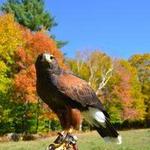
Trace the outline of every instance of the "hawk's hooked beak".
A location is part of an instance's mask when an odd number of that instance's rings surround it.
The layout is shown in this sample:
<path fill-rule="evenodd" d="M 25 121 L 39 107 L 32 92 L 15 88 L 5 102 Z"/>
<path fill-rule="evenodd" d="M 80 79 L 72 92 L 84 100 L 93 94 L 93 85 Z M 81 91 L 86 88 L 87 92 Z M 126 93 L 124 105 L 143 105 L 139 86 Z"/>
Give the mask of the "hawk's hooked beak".
<path fill-rule="evenodd" d="M 54 57 L 54 56 L 47 53 L 44 53 L 43 56 L 44 60 L 48 62 L 49 63 L 51 63 Z"/>

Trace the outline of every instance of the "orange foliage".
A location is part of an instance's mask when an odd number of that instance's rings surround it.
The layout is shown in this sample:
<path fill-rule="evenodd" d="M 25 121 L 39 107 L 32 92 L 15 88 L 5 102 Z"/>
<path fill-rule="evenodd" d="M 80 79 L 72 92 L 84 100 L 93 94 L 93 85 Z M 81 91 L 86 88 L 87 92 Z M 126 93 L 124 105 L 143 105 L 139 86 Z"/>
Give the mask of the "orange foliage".
<path fill-rule="evenodd" d="M 114 91 L 120 100 L 122 107 L 122 116 L 123 120 L 135 120 L 142 119 L 143 117 L 144 111 L 142 107 L 143 107 L 142 101 L 143 101 L 140 95 L 138 93 L 141 93 L 140 92 L 140 88 L 139 88 L 137 83 L 135 83 L 134 84 L 135 85 L 137 84 L 137 87 L 135 88 L 139 89 L 139 91 L 138 90 L 134 91 L 133 87 L 133 82 L 137 82 L 135 79 L 136 79 L 136 73 L 134 69 L 128 63 L 124 61 L 118 61 L 116 65 L 116 72 L 118 76 L 120 79 L 120 81 L 118 85 L 114 85 Z M 135 93 L 135 92 L 139 92 L 137 93 Z M 139 107 L 138 105 L 139 105 L 141 106 Z M 137 104 L 135 103 L 139 103 Z M 141 112 L 142 110 L 142 114 Z"/>
<path fill-rule="evenodd" d="M 131 92 L 131 86 L 130 82 L 131 78 L 131 72 L 124 67 L 118 62 L 117 67 L 116 65 L 117 69 L 116 72 L 119 76 L 120 77 L 120 81 L 119 86 L 115 86 L 115 89 L 117 94 L 122 101 L 122 104 L 127 107 L 127 106 L 130 107 L 132 103 L 132 96 L 130 90 Z"/>
<path fill-rule="evenodd" d="M 33 33 L 26 29 L 22 27 L 20 27 L 20 30 L 22 30 L 25 43 L 23 47 L 19 48 L 16 52 L 15 58 L 17 66 L 17 73 L 15 76 L 14 81 L 15 91 L 15 95 L 17 100 L 32 102 L 36 102 L 37 100 L 35 85 L 36 83 L 36 78 L 34 64 L 36 59 L 39 54 L 45 52 L 49 52 L 55 56 L 61 66 L 65 68 L 65 66 L 63 63 L 63 55 L 59 49 L 58 50 L 55 41 L 47 35 L 42 32 Z"/>
<path fill-rule="evenodd" d="M 28 31 L 24 29 L 24 39 L 26 42 L 23 48 L 18 49 L 17 53 L 16 54 L 18 58 L 17 59 L 26 67 L 34 63 L 36 59 L 39 54 L 45 52 L 49 52 L 55 56 L 61 66 L 64 67 L 63 62 L 63 55 L 59 49 L 58 49 L 56 44 L 54 40 L 47 35 L 42 32 L 33 33 Z"/>
<path fill-rule="evenodd" d="M 28 102 L 36 102 L 37 100 L 35 86 L 35 69 L 34 65 L 29 66 L 27 69 L 24 69 L 17 74 L 15 76 L 14 82 L 15 90 L 15 94 L 16 98 L 14 98 L 18 101 L 23 103 Z"/>

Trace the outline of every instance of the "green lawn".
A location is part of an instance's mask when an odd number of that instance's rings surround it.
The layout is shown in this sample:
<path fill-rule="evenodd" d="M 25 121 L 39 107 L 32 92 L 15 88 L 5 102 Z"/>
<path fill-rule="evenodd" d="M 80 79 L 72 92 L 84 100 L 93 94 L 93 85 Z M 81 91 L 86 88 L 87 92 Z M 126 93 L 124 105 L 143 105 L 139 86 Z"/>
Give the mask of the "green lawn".
<path fill-rule="evenodd" d="M 112 144 L 105 143 L 99 136 L 96 132 L 86 133 L 81 134 L 77 135 L 79 139 L 78 142 L 79 150 L 150 150 L 150 129 L 145 129 L 147 130 L 140 129 L 142 130 L 136 130 L 122 131 L 120 132 L 122 136 L 123 140 L 123 144 L 120 145 Z M 52 138 L 42 139 L 33 141 L 23 142 L 25 141 L 15 142 L 6 142 L 0 143 L 0 150 L 45 150 L 46 147 L 53 141 L 55 137 L 50 137 Z"/>

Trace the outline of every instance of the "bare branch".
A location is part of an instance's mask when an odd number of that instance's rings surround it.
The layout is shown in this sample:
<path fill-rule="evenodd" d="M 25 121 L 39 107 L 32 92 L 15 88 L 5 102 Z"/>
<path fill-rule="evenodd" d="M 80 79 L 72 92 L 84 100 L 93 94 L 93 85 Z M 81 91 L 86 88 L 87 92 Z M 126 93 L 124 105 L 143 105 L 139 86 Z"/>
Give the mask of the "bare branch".
<path fill-rule="evenodd" d="M 92 81 L 94 77 L 94 72 L 92 68 L 90 68 L 90 75 L 88 83 L 90 86 L 92 85 Z"/>
<path fill-rule="evenodd" d="M 98 95 L 100 91 L 107 83 L 111 77 L 112 76 L 113 66 L 110 68 L 109 68 L 105 75 L 103 73 L 102 76 L 102 81 L 99 85 L 98 90 L 97 88 L 96 94 Z"/>
<path fill-rule="evenodd" d="M 77 70 L 79 74 L 81 68 L 82 68 L 84 62 L 83 59 L 77 59 Z"/>

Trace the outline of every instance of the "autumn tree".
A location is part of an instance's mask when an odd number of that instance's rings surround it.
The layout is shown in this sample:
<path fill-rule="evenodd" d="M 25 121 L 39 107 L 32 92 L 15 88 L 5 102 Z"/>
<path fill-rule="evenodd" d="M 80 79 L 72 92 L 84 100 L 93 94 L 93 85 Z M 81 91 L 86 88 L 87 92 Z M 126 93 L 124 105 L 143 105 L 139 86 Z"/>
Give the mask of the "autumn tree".
<path fill-rule="evenodd" d="M 102 87 L 100 87 L 100 85 L 103 81 L 104 77 L 110 68 L 112 68 L 112 61 L 110 57 L 104 53 L 99 51 L 95 51 L 93 52 L 89 55 L 89 56 L 87 60 L 87 65 L 89 69 L 90 73 L 89 79 L 88 82 L 95 90 L 97 93 L 98 94 Z"/>
<path fill-rule="evenodd" d="M 21 98 L 19 95 L 19 99 L 22 100 L 33 102 L 37 100 L 38 99 L 34 97 L 36 96 L 35 87 L 36 80 L 35 69 L 34 64 L 38 55 L 44 52 L 49 52 L 55 56 L 58 61 L 58 62 L 62 67 L 64 66 L 63 61 L 63 55 L 59 49 L 58 50 L 55 42 L 53 39 L 49 38 L 49 36 L 41 32 L 33 33 L 28 30 L 24 29 L 24 40 L 25 42 L 24 47 L 19 48 L 16 52 L 15 59 L 17 65 L 16 69 L 16 73 L 14 81 L 15 87 L 18 93 L 22 95 Z"/>
<path fill-rule="evenodd" d="M 13 105 L 11 101 L 12 86 L 13 86 L 12 80 L 13 72 L 12 74 L 13 66 L 15 63 L 14 58 L 15 52 L 17 49 L 19 47 L 23 45 L 22 38 L 22 33 L 19 29 L 19 25 L 15 22 L 13 16 L 8 14 L 6 15 L 1 15 L 0 18 L 0 37 L 1 35 L 0 42 L 0 133 L 10 132 L 14 129 L 11 128 L 13 121 L 12 111 Z"/>
<path fill-rule="evenodd" d="M 7 87 L 11 87 L 6 85 L 11 84 L 10 82 L 11 78 L 12 65 L 15 63 L 14 59 L 15 51 L 20 47 L 23 45 L 22 38 L 22 33 L 19 29 L 19 25 L 15 22 L 13 16 L 8 14 L 6 15 L 1 15 L 0 18 L 0 37 L 1 35 L 0 42 L 0 85 L 2 90 L 0 91 L 7 91 L 6 88 Z"/>
<path fill-rule="evenodd" d="M 28 29 L 21 26 L 15 22 L 12 15 L 8 14 L 0 16 L 0 33 L 1 37 L 0 42 L 0 99 L 1 97 L 0 106 L 0 123 L 2 128 L 2 124 L 9 127 L 4 130 L 7 131 L 21 132 L 27 130 L 33 125 L 27 121 L 30 119 L 36 119 L 33 116 L 37 118 L 43 113 L 47 113 L 45 111 L 41 111 L 42 109 L 41 105 L 39 104 L 39 100 L 36 94 L 35 86 L 36 80 L 34 64 L 37 57 L 40 53 L 45 52 L 49 52 L 55 56 L 61 66 L 64 67 L 63 59 L 63 55 L 57 47 L 56 42 L 51 38 L 44 32 L 32 32 Z M 49 117 L 54 115 L 50 112 Z M 3 129 L 0 128 L 0 132 L 4 131 Z M 12 129 L 11 131 L 8 129 Z"/>
<path fill-rule="evenodd" d="M 103 78 L 106 74 L 111 67 L 112 69 L 112 61 L 110 57 L 104 53 L 100 51 L 96 50 L 91 52 L 87 50 L 85 51 L 78 51 L 76 54 L 76 58 L 71 60 L 68 60 L 68 62 L 72 70 L 75 74 L 77 74 L 87 81 L 95 90 L 96 91 L 98 90 L 99 86 L 103 79 Z"/>
<path fill-rule="evenodd" d="M 112 117 L 113 121 L 117 121 L 121 122 L 127 120 L 129 121 L 142 120 L 144 119 L 145 111 L 145 107 L 142 93 L 141 92 L 141 87 L 137 78 L 137 73 L 136 68 L 132 67 L 127 61 L 123 60 L 116 60 L 114 64 L 114 70 L 113 74 L 111 78 L 106 86 L 103 91 L 105 93 L 103 99 L 104 103 L 106 107 L 110 113 L 111 117 Z"/>
<path fill-rule="evenodd" d="M 24 28 L 22 28 L 24 39 L 25 43 L 23 47 L 19 48 L 16 52 L 15 59 L 17 65 L 15 69 L 16 74 L 14 80 L 14 100 L 24 104 L 24 107 L 27 108 L 25 114 L 26 121 L 28 117 L 30 112 L 31 111 L 27 111 L 30 109 L 28 109 L 30 104 L 33 103 L 37 105 L 37 110 L 39 107 L 39 98 L 37 97 L 35 83 L 36 85 L 36 77 L 34 64 L 38 55 L 44 52 L 49 52 L 55 56 L 59 63 L 61 67 L 65 67 L 64 63 L 63 55 L 59 49 L 57 49 L 57 47 L 56 42 L 43 32 L 38 32 L 34 33 Z M 51 112 L 50 111 L 49 116 L 51 118 L 50 116 L 54 116 L 55 115 Z M 39 114 L 40 115 L 38 111 L 37 114 Z M 46 110 L 45 112 L 42 113 L 46 113 Z M 38 117 L 38 116 L 39 115 L 35 116 Z M 38 123 L 38 118 L 37 121 Z"/>
<path fill-rule="evenodd" d="M 19 46 L 22 46 L 23 42 L 22 44 L 22 33 L 19 29 L 19 26 L 15 21 L 12 15 L 8 14 L 6 15 L 1 15 L 0 18 L 0 37 L 1 35 L 0 42 L 0 56 L 1 60 L 2 60 L 6 63 L 12 64 L 13 62 L 14 53 Z"/>
<path fill-rule="evenodd" d="M 150 85 L 149 87 L 150 83 L 150 54 L 137 54 L 130 57 L 129 61 L 133 67 L 134 66 L 137 70 L 138 74 L 138 78 L 140 82 L 142 89 L 142 93 L 144 96 L 144 100 L 146 107 L 146 111 L 147 113 L 146 118 L 150 125 Z"/>
<path fill-rule="evenodd" d="M 25 26 L 33 31 L 38 31 L 42 29 L 43 28 L 47 30 L 50 30 L 53 26 L 57 25 L 56 24 L 54 20 L 54 17 L 44 9 L 44 1 L 42 0 L 31 0 L 33 1 L 25 0 L 7 0 L 6 3 L 5 1 L 1 7 L 1 10 L 6 13 L 9 13 L 14 14 L 16 21 L 20 24 L 24 26 Z"/>

